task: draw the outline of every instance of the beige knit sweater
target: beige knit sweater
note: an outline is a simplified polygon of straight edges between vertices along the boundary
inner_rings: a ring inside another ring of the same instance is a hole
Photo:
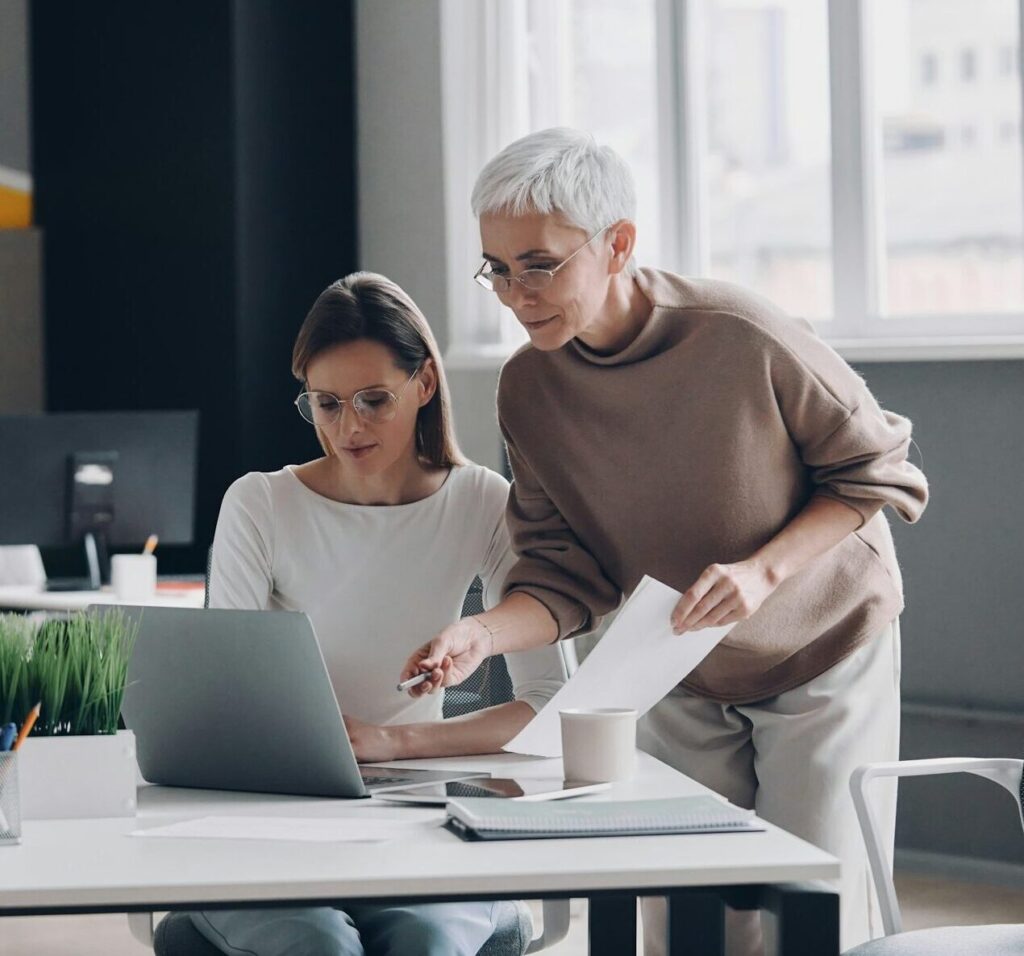
[[[862,514],[862,527],[781,584],[750,619],[741,623],[682,685],[695,693],[724,702],[750,702],[778,694],[819,675],[875,635],[903,609],[902,584],[889,527],[879,509],[889,503],[905,521],[917,521],[928,499],[924,475],[906,460],[911,431],[910,421],[881,409],[860,377],[801,320],[792,319],[763,299],[730,284],[641,269],[635,280],[653,308],[638,338],[615,355],[598,355],[576,339],[554,353],[523,347],[503,366],[497,406],[514,476],[507,515],[518,560],[506,581],[506,592],[523,591],[541,601],[557,620],[560,638],[590,629],[648,574],[682,591],[710,564],[743,561],[773,537],[817,494],[841,500]]]

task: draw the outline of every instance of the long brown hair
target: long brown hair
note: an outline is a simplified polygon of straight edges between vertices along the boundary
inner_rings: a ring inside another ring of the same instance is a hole
[[[432,466],[446,468],[465,463],[454,433],[450,395],[437,344],[427,320],[408,294],[394,282],[379,274],[368,272],[356,272],[334,282],[319,295],[302,324],[293,349],[292,372],[299,381],[305,383],[308,364],[319,354],[337,345],[364,339],[380,343],[390,350],[397,367],[411,374],[428,359],[432,360],[438,377],[435,395],[419,411],[416,429],[416,454]],[[331,454],[330,448],[318,430],[318,438],[326,453]]]

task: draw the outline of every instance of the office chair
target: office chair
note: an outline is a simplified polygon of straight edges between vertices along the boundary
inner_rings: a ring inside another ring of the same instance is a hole
[[[1024,925],[999,925],[934,928],[904,932],[892,877],[876,816],[867,798],[867,785],[873,780],[884,777],[924,776],[964,772],[985,777],[1001,785],[1017,798],[1017,810],[1024,829],[1024,761],[1016,759],[951,758],[898,761],[865,765],[854,771],[850,784],[855,807],[867,848],[871,873],[879,900],[885,936],[868,942],[846,952],[844,956],[1006,956],[1012,953],[1024,953]]]
[[[570,903],[568,899],[542,901],[543,927],[541,935],[535,938],[531,911],[525,903],[518,901],[500,901],[494,910],[496,930],[479,952],[478,956],[523,956],[543,950],[562,940],[568,933],[570,918]],[[127,913],[131,934],[145,946],[152,947],[157,956],[221,956],[220,952],[196,929],[187,913],[173,912],[164,917],[154,929],[154,913]],[[467,713],[513,699],[513,688],[503,656],[492,657],[466,681],[446,691],[442,709],[445,717]],[[482,583],[476,578],[464,599],[462,617],[483,612]],[[209,594],[212,547],[207,554],[205,607],[209,608]],[[567,661],[575,669],[575,658],[571,656]]]

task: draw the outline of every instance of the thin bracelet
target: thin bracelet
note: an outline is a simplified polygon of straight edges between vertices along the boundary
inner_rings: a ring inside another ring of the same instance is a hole
[[[476,615],[473,615],[473,619],[477,620],[480,625],[486,630],[490,638],[491,646],[489,656],[494,656],[494,637],[493,633],[489,627],[481,618]]]

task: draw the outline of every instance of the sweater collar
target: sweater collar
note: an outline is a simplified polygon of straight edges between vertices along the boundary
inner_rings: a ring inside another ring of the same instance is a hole
[[[679,330],[677,324],[666,321],[666,309],[679,309],[691,304],[695,298],[688,282],[680,277],[649,268],[640,268],[633,279],[652,307],[647,320],[637,336],[621,350],[613,353],[597,353],[576,337],[566,345],[589,364],[608,366],[625,365],[645,360],[664,351],[679,339]]]

